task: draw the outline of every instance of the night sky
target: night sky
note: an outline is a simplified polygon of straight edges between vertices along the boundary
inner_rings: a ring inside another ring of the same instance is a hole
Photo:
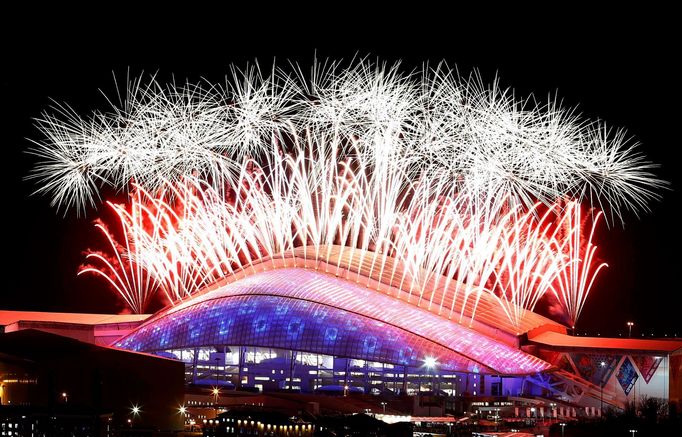
[[[326,26],[296,26],[297,31],[260,24],[246,32],[229,25],[171,32],[152,30],[136,36],[120,27],[73,26],[66,30],[27,20],[19,31],[3,30],[2,103],[2,144],[5,154],[1,178],[4,191],[3,285],[0,300],[0,309],[89,312],[121,311],[122,306],[100,280],[75,277],[84,250],[99,241],[91,224],[99,213],[90,209],[86,218],[55,211],[46,197],[30,196],[35,186],[23,180],[32,165],[32,157],[24,153],[30,145],[29,139],[41,139],[31,121],[54,101],[69,103],[82,114],[108,105],[99,90],[109,94],[115,91],[112,71],[121,80],[129,69],[132,74],[159,72],[160,77],[221,82],[231,62],[241,66],[255,58],[268,66],[274,57],[281,61],[291,59],[309,65],[316,50],[319,57],[350,58],[356,53],[373,55],[387,61],[402,60],[407,69],[444,59],[464,73],[478,67],[488,83],[498,73],[504,86],[512,86],[521,97],[532,92],[541,99],[556,92],[566,106],[576,106],[586,117],[603,119],[612,127],[626,127],[651,160],[663,164],[657,174],[671,183],[671,190],[662,192],[662,201],[651,203],[651,211],[638,218],[628,213],[625,227],[601,228],[599,254],[611,266],[599,278],[578,324],[578,333],[618,335],[626,332],[626,320],[635,321],[634,335],[682,336],[681,312],[675,300],[680,297],[679,275],[682,264],[678,206],[680,202],[680,163],[675,156],[679,149],[680,115],[680,78],[677,66],[680,36],[670,14],[662,13],[652,28],[616,19],[606,29],[598,22],[560,26],[542,23],[531,26],[511,26],[505,31],[456,30],[422,31],[399,22],[388,31],[360,37],[349,29],[364,23],[347,24],[333,30],[347,33],[342,37],[320,37],[317,32]]]

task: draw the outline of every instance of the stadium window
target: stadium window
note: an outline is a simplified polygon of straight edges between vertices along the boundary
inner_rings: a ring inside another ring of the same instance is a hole
[[[499,382],[495,382],[491,384],[491,395],[494,396],[501,396],[502,391],[501,386],[502,384]]]

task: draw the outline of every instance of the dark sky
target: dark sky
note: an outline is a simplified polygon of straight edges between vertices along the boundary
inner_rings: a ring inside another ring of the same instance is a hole
[[[580,332],[619,335],[628,319],[636,323],[634,334],[682,336],[679,306],[674,303],[680,296],[678,277],[681,266],[679,218],[681,166],[676,157],[679,148],[680,116],[680,74],[675,64],[680,52],[680,35],[670,13],[654,16],[609,17],[563,24],[542,21],[527,25],[510,23],[502,30],[492,31],[496,23],[480,22],[476,27],[413,25],[413,21],[395,21],[380,28],[369,22],[284,26],[261,22],[240,28],[234,17],[226,24],[148,30],[138,34],[127,29],[140,27],[131,22],[99,27],[99,22],[46,25],[29,19],[21,21],[18,30],[3,30],[2,103],[2,139],[5,152],[2,182],[6,195],[3,211],[5,227],[3,276],[0,309],[107,312],[121,307],[99,281],[74,277],[84,249],[93,243],[95,210],[80,220],[70,213],[65,217],[50,207],[48,198],[29,195],[34,187],[23,179],[33,162],[24,152],[30,144],[27,138],[40,138],[30,121],[48,107],[50,99],[71,104],[82,113],[107,106],[99,91],[114,92],[112,72],[123,78],[128,68],[134,73],[159,71],[162,77],[221,80],[231,62],[240,65],[256,57],[267,65],[273,57],[310,63],[316,48],[320,57],[350,58],[356,52],[375,55],[389,61],[402,59],[407,68],[445,59],[465,73],[476,66],[489,81],[498,73],[504,85],[514,87],[520,96],[533,92],[540,97],[557,92],[567,106],[577,106],[585,116],[606,120],[613,127],[625,127],[652,160],[662,164],[659,175],[672,183],[672,190],[663,192],[663,201],[651,205],[652,211],[639,218],[627,214],[625,228],[603,229],[599,238],[601,257],[610,264],[591,294],[578,325]],[[371,35],[358,33],[372,27]]]

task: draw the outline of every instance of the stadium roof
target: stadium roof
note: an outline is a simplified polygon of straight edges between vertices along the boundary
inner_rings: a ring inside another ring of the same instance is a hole
[[[77,353],[98,351],[118,357],[132,357],[139,356],[150,357],[155,360],[162,361],[174,361],[165,357],[133,351],[124,351],[118,348],[94,344],[52,333],[34,329],[27,329],[0,335],[0,348],[6,356],[15,357],[33,361],[53,358],[59,356],[69,356]]]
[[[555,332],[543,332],[529,338],[529,341],[547,346],[558,348],[578,349],[582,348],[587,349],[611,349],[631,351],[658,352],[665,354],[671,354],[677,351],[682,352],[682,339],[678,340],[645,339],[627,338],[612,338],[571,336]]]
[[[482,332],[489,336],[501,339],[495,331],[515,337],[541,327],[547,327],[551,330],[566,332],[565,326],[532,311],[526,311],[520,326],[514,326],[500,305],[490,293],[473,293],[477,298],[464,299],[466,285],[458,282],[424,273],[429,279],[423,285],[425,300],[414,297],[409,302],[405,297],[407,293],[400,288],[402,275],[394,273],[403,269],[399,261],[389,258],[383,270],[379,271],[374,266],[372,255],[360,256],[361,248],[355,251],[341,250],[341,246],[322,246],[317,250],[326,261],[306,259],[305,252],[315,248],[299,247],[295,249],[295,255],[272,259],[266,258],[255,262],[235,274],[221,280],[194,295],[198,296],[248,276],[256,272],[281,268],[302,267],[351,281],[394,297],[450,320],[448,313],[452,307],[455,315],[452,319],[456,320],[462,314],[461,322],[470,325],[472,329]],[[444,293],[444,283],[450,283],[449,291]],[[454,289],[461,289],[453,303]],[[432,299],[430,290],[435,290]],[[475,312],[473,320],[469,317]]]
[[[134,322],[145,320],[151,316],[148,314],[102,314],[80,313],[45,312],[23,311],[12,311],[0,310],[0,326],[6,326],[15,323],[24,321],[29,322],[51,322],[93,325]]]
[[[215,318],[212,312],[220,309],[215,305],[220,305],[228,299],[260,299],[264,304],[269,297],[324,306],[363,317],[386,326],[387,330],[396,329],[408,334],[417,341],[433,346],[446,349],[455,361],[457,356],[473,361],[497,374],[528,374],[548,370],[551,366],[543,361],[495,338],[479,333],[467,326],[437,315],[433,312],[356,283],[311,269],[297,268],[280,268],[253,273],[227,285],[215,288],[156,314],[117,343],[122,347],[137,350],[163,349],[170,346],[162,346],[164,336],[175,339],[179,334],[187,345],[203,341],[213,341],[199,332],[210,325]],[[202,321],[196,327],[196,336],[187,325],[191,320]],[[241,317],[243,310],[229,310],[236,317]],[[306,329],[313,329],[314,324],[309,322]]]

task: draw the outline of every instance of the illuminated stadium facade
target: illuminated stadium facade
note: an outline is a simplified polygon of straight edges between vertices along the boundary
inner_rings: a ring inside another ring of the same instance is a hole
[[[437,368],[451,375],[457,372],[514,375],[534,373],[549,369],[550,365],[503,342],[479,335],[475,331],[407,303],[334,277],[300,268],[287,268],[257,273],[160,313],[116,345],[130,350],[170,354],[188,362],[191,376],[187,382],[197,383],[208,377],[206,383],[215,384],[215,367],[216,359],[220,370],[246,384],[272,388],[287,388],[291,373],[295,372],[293,388],[310,391],[326,386],[347,385],[376,392],[388,385],[405,387],[406,380],[398,375],[409,369],[408,373],[421,374],[429,359],[437,361]],[[461,392],[450,379],[443,389],[450,394]],[[237,369],[250,367],[245,375]],[[411,380],[408,391],[416,390]],[[292,354],[295,362],[292,369]]]
[[[491,412],[501,405],[504,415],[531,416],[531,407],[535,407],[537,416],[571,417],[600,415],[603,407],[625,408],[626,403],[644,395],[679,403],[682,396],[682,340],[658,340],[575,337],[566,334],[566,327],[529,311],[518,328],[505,318],[499,306],[484,294],[478,303],[477,319],[456,320],[438,314],[438,309],[410,301],[397,288],[372,280],[361,265],[350,265],[337,258],[324,262],[293,258],[264,260],[198,293],[192,298],[151,315],[100,315],[0,312],[0,322],[6,332],[37,329],[131,351],[147,353],[185,363],[186,405],[213,405],[202,400],[218,387],[223,397],[229,393],[240,394],[291,392],[349,395],[363,393],[387,400],[403,395],[441,396],[460,401],[458,410]],[[454,301],[455,308],[473,304]],[[190,394],[206,392],[203,397]]]
[[[494,303],[482,299],[477,320],[461,324],[396,297],[397,289],[378,285],[373,289],[362,273],[324,263],[313,264],[295,259],[266,261],[178,305],[169,307],[156,314],[115,343],[116,347],[182,360],[186,366],[187,385],[272,391],[288,389],[304,392],[361,392],[373,395],[430,392],[473,399],[493,396],[553,399],[566,405],[597,408],[603,404],[622,408],[627,400],[638,393],[659,397],[677,399],[682,351],[682,341],[591,339],[567,336],[564,327],[537,314],[528,314],[520,334],[502,320],[503,315]]]

